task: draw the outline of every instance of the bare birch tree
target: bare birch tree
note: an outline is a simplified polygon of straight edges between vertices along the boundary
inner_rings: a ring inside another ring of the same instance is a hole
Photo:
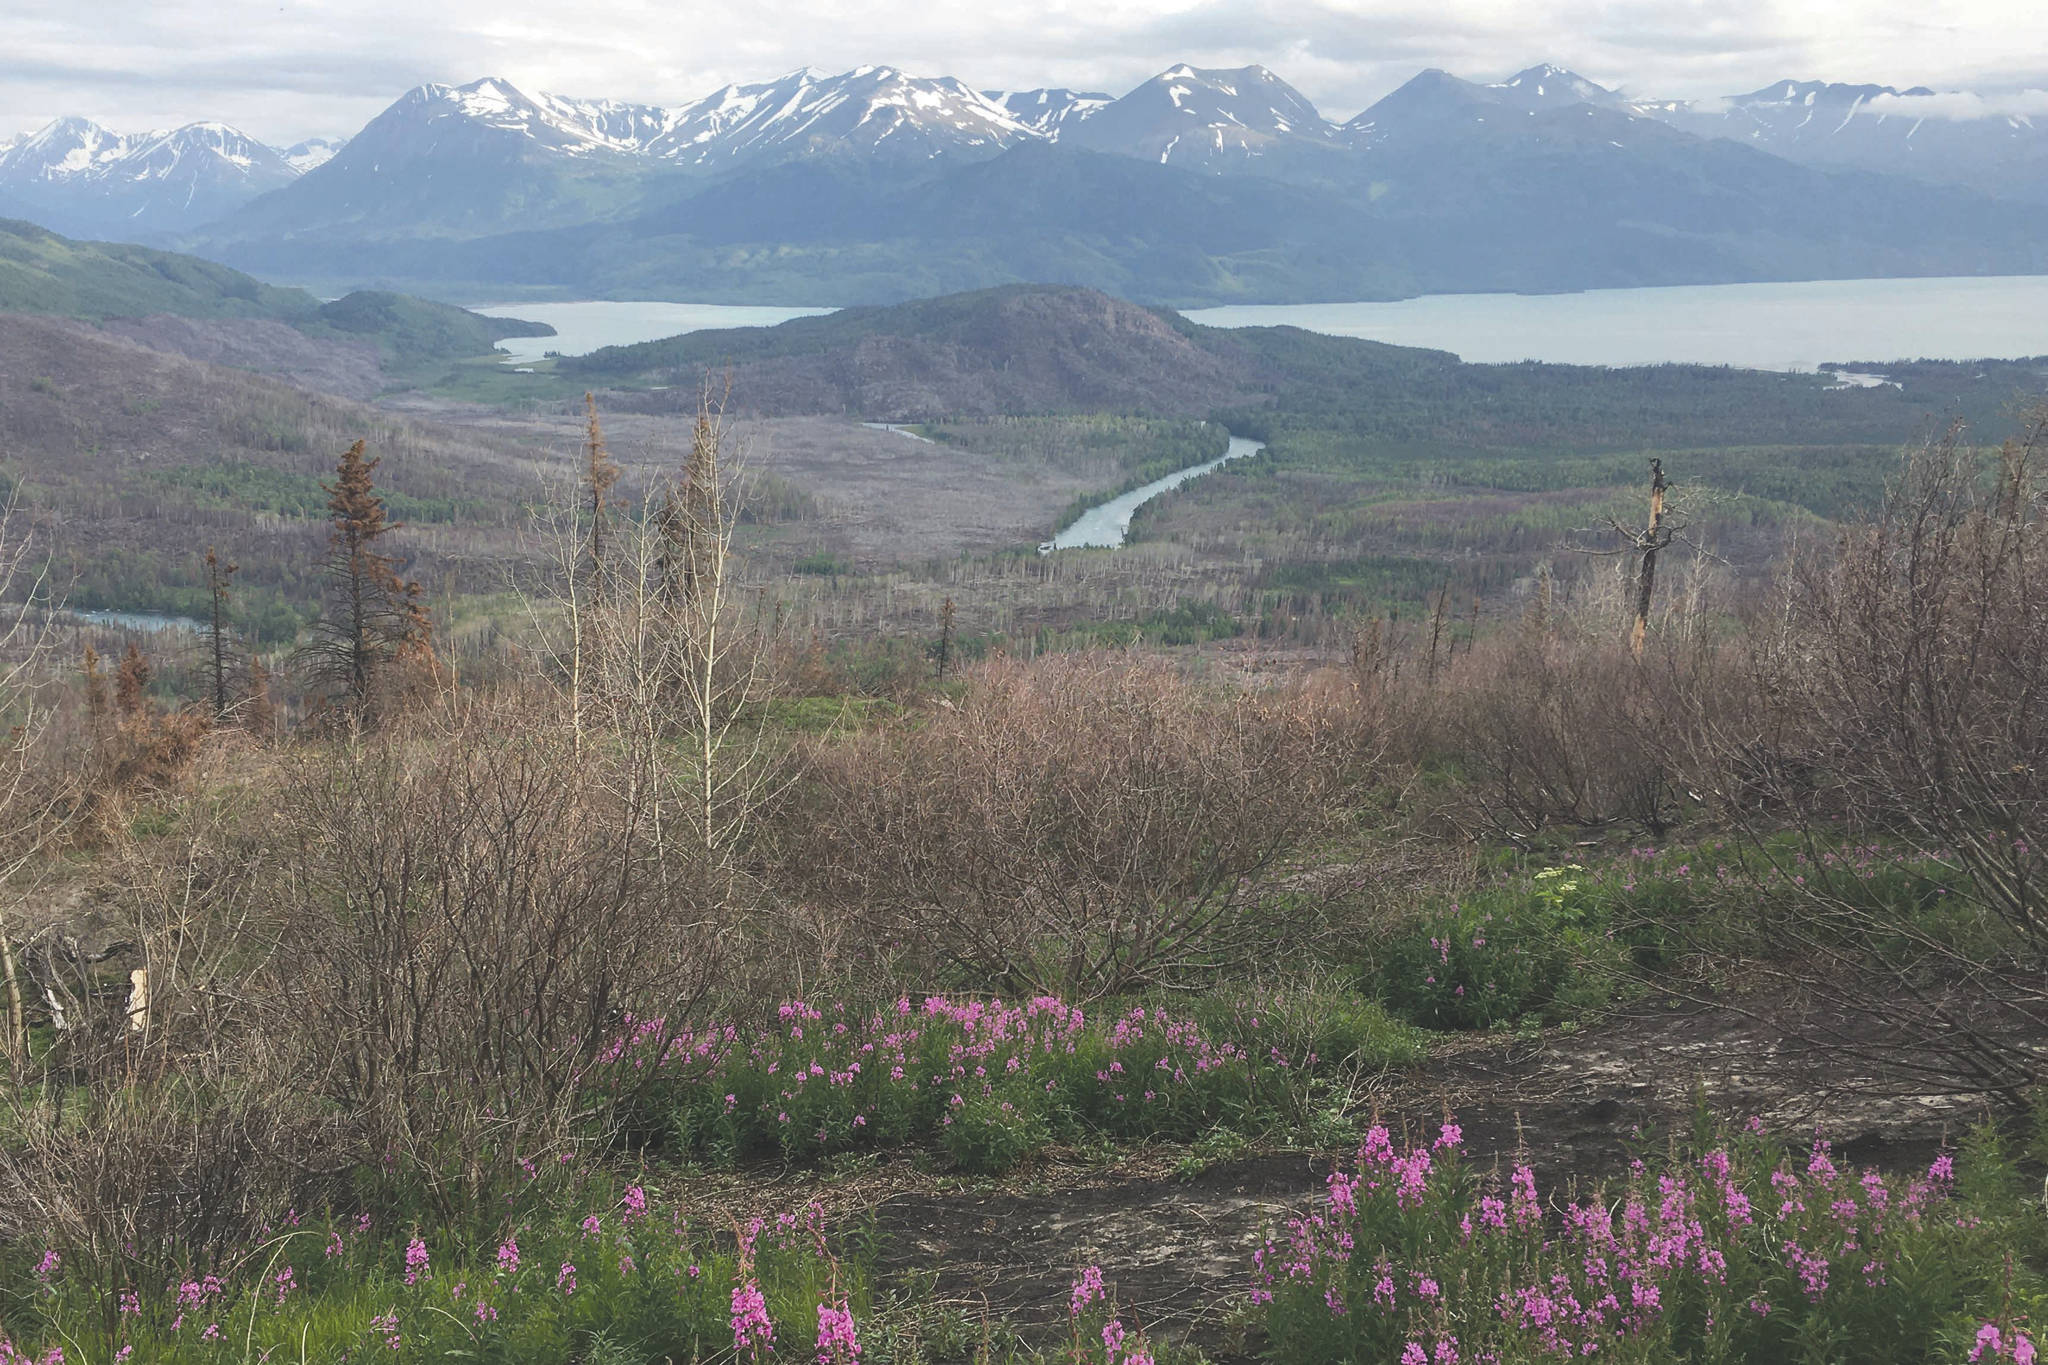
[[[42,698],[40,673],[48,652],[48,563],[36,560],[33,542],[15,502],[0,506],[0,603],[9,604],[0,608],[0,724],[5,745],[0,745],[0,887],[12,888],[21,872],[43,848],[53,831],[53,809],[48,801],[36,799],[34,775],[50,713]],[[0,903],[0,988],[5,991],[6,1033],[0,1048],[12,1062],[26,1061],[27,1035],[19,967],[11,942],[10,918],[17,898],[11,889]]]
[[[757,712],[768,691],[770,652],[762,623],[747,620],[733,540],[740,518],[743,469],[732,431],[707,388],[683,468],[655,479],[635,515],[615,514],[592,405],[585,478],[572,503],[556,498],[536,519],[547,571],[541,591],[528,595],[541,674],[554,685],[579,749],[599,742],[623,807],[674,859],[714,881],[731,867],[730,857],[775,781]]]

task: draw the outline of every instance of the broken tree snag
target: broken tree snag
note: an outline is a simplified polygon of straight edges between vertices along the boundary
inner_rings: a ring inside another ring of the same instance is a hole
[[[1638,575],[1636,604],[1630,639],[1632,657],[1640,659],[1645,647],[1647,628],[1653,595],[1657,559],[1660,551],[1668,545],[1671,537],[1665,529],[1665,496],[1668,486],[1659,458],[1650,460],[1651,475],[1650,514],[1645,532],[1636,540],[1641,557]]]
[[[147,1031],[149,1016],[148,972],[147,967],[139,967],[129,972],[130,990],[125,1009],[129,1032]]]
[[[11,1060],[27,1061],[27,1035],[24,1006],[12,946],[5,934],[4,927],[0,927],[0,978],[4,978],[6,1002],[4,1051]]]

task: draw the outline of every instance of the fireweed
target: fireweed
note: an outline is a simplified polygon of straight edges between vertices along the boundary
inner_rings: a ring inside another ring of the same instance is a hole
[[[1062,1359],[1074,1365],[1156,1365],[1153,1351],[1140,1329],[1125,1325],[1111,1285],[1106,1283],[1100,1266],[1086,1266],[1070,1287],[1068,1319],[1069,1345]]]
[[[649,1127],[663,1114],[686,1149],[723,1156],[770,1152],[799,1156],[935,1141],[964,1169],[1005,1170],[1054,1138],[1186,1139],[1223,1122],[1257,1123],[1282,1113],[1294,1091],[1326,1061],[1299,1032],[1275,1028],[1278,1012],[1239,1007],[1224,1038],[1187,1015],[1141,1004],[1099,1021],[1050,996],[1018,1003],[933,997],[917,1003],[905,997],[875,1012],[795,1001],[781,1006],[776,1026],[746,1033],[730,1026],[674,1035],[661,1020],[634,1021],[606,1060],[617,1069],[661,1068],[668,1078],[647,1089],[661,1113],[642,1116]],[[1421,1045],[1373,1008],[1379,1033],[1346,1048],[1375,1048],[1383,1062],[1413,1061]]]
[[[1656,1162],[1635,1161],[1625,1182],[1576,1195],[1546,1196],[1527,1164],[1482,1174],[1466,1162],[1457,1125],[1448,1121],[1435,1139],[1397,1146],[1385,1128],[1374,1126],[1349,1169],[1333,1173],[1316,1208],[1291,1221],[1258,1251],[1251,1292],[1279,1361],[1521,1365],[1594,1356],[1607,1362],[1926,1361],[1955,1358],[1975,1344],[1986,1359],[2032,1357],[2031,1329],[2017,1315],[2007,1258],[2023,1201],[2007,1188],[1987,1201],[2009,1212],[1996,1224],[1956,1194],[1956,1162],[1945,1155],[1923,1176],[1886,1176],[1837,1161],[1823,1140],[1788,1152],[1753,1132],[1712,1131]],[[1985,1166],[2009,1170],[1989,1147]]]
[[[862,1269],[831,1254],[816,1206],[741,1225],[700,1227],[634,1185],[586,1214],[583,1207],[531,1217],[472,1247],[401,1229],[389,1237],[353,1218],[332,1226],[303,1218],[229,1257],[212,1272],[165,1273],[136,1261],[111,1268],[132,1283],[109,1289],[109,1276],[77,1274],[67,1258],[52,1260],[34,1295],[10,1304],[0,1330],[0,1365],[100,1365],[104,1362],[242,1362],[261,1359],[381,1361],[483,1359],[518,1365],[559,1365],[601,1336],[651,1361],[730,1357],[740,1308],[750,1340],[809,1341],[830,1324],[821,1346],[856,1359],[856,1325],[870,1302]]]

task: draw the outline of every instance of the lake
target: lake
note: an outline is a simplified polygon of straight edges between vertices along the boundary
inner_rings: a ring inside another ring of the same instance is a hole
[[[1619,289],[1555,295],[1473,294],[1428,296],[1396,302],[1231,306],[1186,311],[1188,319],[1218,327],[1291,325],[1318,332],[1452,351],[1469,362],[1492,363],[1526,360],[1616,366],[1662,363],[1694,363],[1777,370],[1812,370],[1829,361],[2008,358],[2048,354],[2048,276],[1858,280]]]
[[[1860,280],[1619,289],[1555,295],[1476,294],[1436,295],[1395,302],[1247,305],[1187,310],[1190,319],[1219,327],[1293,325],[1314,331],[1452,351],[1469,361],[1488,363],[1525,360],[1617,366],[1657,363],[1701,363],[1776,370],[1812,370],[1829,361],[2004,358],[2048,354],[2048,276]],[[528,364],[550,351],[571,355],[712,328],[763,326],[834,309],[627,301],[495,304],[475,311],[547,322],[558,329],[555,337],[506,339],[498,344],[510,363]]]
[[[550,324],[557,330],[555,337],[505,338],[496,344],[511,364],[530,364],[551,351],[563,355],[582,355],[606,346],[632,344],[703,330],[776,325],[797,317],[814,316],[837,310],[827,308],[740,306],[642,301],[582,301],[501,304],[476,307],[472,311],[493,316],[518,318]]]

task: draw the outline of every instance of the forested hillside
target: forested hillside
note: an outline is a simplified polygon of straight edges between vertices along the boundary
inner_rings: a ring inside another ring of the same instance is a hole
[[[201,258],[124,244],[74,241],[26,223],[0,220],[0,312],[43,314],[94,320],[169,315],[197,319],[269,320],[283,323],[316,340],[360,341],[372,345],[398,368],[489,353],[494,342],[504,337],[551,335],[553,328],[516,319],[489,317],[446,304],[382,291],[358,291],[325,303],[301,289],[276,287]]]

